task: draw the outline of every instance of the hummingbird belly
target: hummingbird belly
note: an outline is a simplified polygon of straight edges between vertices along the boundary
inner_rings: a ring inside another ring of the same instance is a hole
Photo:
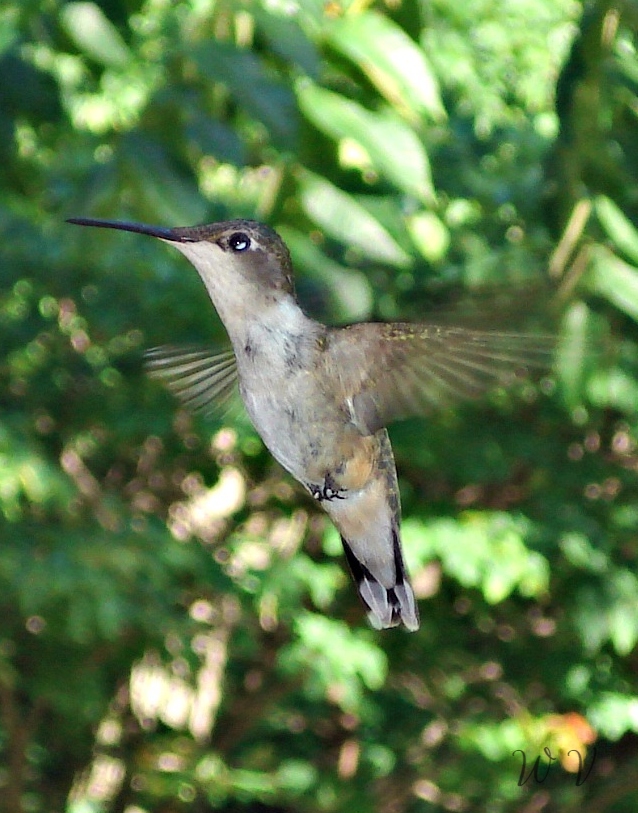
[[[305,484],[324,480],[326,474],[334,465],[339,455],[335,448],[335,436],[338,432],[337,423],[329,408],[322,410],[316,402],[316,394],[306,385],[288,386],[277,392],[271,387],[267,392],[241,386],[243,400],[251,420],[271,453],[292,475]]]
[[[342,500],[364,488],[374,476],[379,454],[378,439],[374,436],[364,436],[340,413],[336,414],[330,409],[313,408],[309,410],[292,405],[289,399],[256,399],[253,394],[247,399],[246,406],[253,421],[265,444],[278,462],[309,490],[313,497],[322,503]]]
[[[260,319],[251,323],[241,340],[234,343],[238,366],[240,392],[250,418],[271,453],[294,477],[309,487],[315,485],[323,487],[326,475],[338,467],[341,457],[339,442],[349,417],[329,395],[330,387],[322,380],[318,363],[318,346],[321,332],[319,324],[309,322],[298,323],[301,311],[289,312],[291,308],[279,307],[270,312],[262,313]]]
[[[291,364],[290,358],[271,357],[257,365],[239,364],[241,394],[250,418],[269,450],[281,465],[315,494],[315,487],[327,493],[357,486],[362,480],[360,470],[368,468],[360,462],[356,447],[368,441],[352,425],[345,410],[327,396],[324,388],[313,373],[306,366]],[[365,456],[369,461],[369,449]]]

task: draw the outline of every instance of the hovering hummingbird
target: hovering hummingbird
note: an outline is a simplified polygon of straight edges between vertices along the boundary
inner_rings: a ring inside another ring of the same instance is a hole
[[[69,222],[80,225],[117,229],[153,236],[176,247],[196,268],[229,335],[233,350],[222,354],[163,346],[149,352],[150,366],[185,403],[200,408],[229,393],[238,378],[240,393],[252,422],[273,456],[297,479],[328,514],[341,535],[345,555],[371,625],[378,629],[404,624],[410,632],[419,628],[419,615],[400,541],[400,502],[394,458],[386,426],[392,421],[445,405],[452,399],[477,396],[548,354],[550,338],[518,333],[483,331],[425,323],[363,323],[331,328],[311,319],[302,311],[295,296],[291,258],[283,239],[269,227],[252,220],[236,220],[192,227],[166,228],[119,221],[73,218]]]

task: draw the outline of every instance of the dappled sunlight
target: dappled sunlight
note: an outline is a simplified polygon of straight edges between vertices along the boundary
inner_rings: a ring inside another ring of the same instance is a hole
[[[242,507],[246,498],[246,482],[240,471],[232,467],[227,467],[221,470],[218,482],[211,488],[207,488],[202,484],[195,484],[187,478],[182,485],[183,489],[190,492],[187,500],[177,502],[170,507],[168,525],[174,537],[180,541],[185,541],[194,535],[206,542],[213,542],[221,532],[227,519]]]
[[[194,674],[181,674],[177,662],[166,664],[151,652],[132,668],[130,678],[130,708],[142,727],[153,730],[159,721],[174,729],[189,731],[196,740],[204,740],[210,737],[222,696],[222,685],[226,665],[228,640],[232,628],[238,619],[234,600],[229,597],[222,601],[222,622],[209,631],[198,633],[191,642],[192,651],[198,656],[200,663]],[[203,605],[199,602],[191,611],[200,620],[203,615]]]
[[[210,738],[222,697],[222,687],[227,659],[227,648],[230,631],[237,618],[235,603],[230,597],[224,603],[222,624],[207,632],[201,632],[193,638],[192,647],[201,662],[194,675],[178,674],[185,671],[176,662],[166,663],[150,652],[132,668],[129,683],[129,705],[142,730],[153,731],[159,722],[176,731],[188,731],[196,741],[204,742]],[[120,760],[99,753],[88,769],[77,778],[69,798],[70,803],[111,801],[119,791],[125,776],[125,764]],[[97,741],[101,747],[115,747],[122,741],[123,727],[118,719],[111,717],[102,722],[97,733]],[[152,767],[159,772],[172,772],[185,770],[185,759],[174,751],[156,753]],[[201,604],[192,614],[202,617]]]
[[[360,744],[357,740],[351,739],[346,739],[342,745],[339,754],[337,766],[338,775],[343,779],[350,779],[356,774],[360,760],[361,748]]]
[[[110,508],[103,498],[102,488],[75,448],[68,448],[62,451],[60,459],[61,468],[74,482],[80,495],[92,506],[96,519],[105,530],[116,531],[120,528],[120,519],[118,513]]]
[[[297,510],[289,517],[282,517],[273,521],[265,512],[254,512],[243,526],[233,553],[228,562],[227,569],[230,575],[236,578],[240,578],[252,570],[263,571],[270,567],[275,556],[285,559],[292,557],[299,548],[304,538],[308,520],[308,513],[302,510]]]
[[[195,620],[211,627],[196,634],[191,641],[191,649],[197,656],[199,664],[192,673],[182,658],[167,662],[154,652],[149,652],[131,668],[128,689],[128,705],[142,730],[154,732],[159,722],[176,731],[188,732],[197,742],[206,742],[211,736],[223,694],[222,688],[227,663],[229,635],[239,618],[237,602],[230,596],[222,600],[220,610],[216,611],[205,601],[197,601],[191,606],[190,613]],[[112,800],[120,789],[125,773],[124,763],[100,753],[85,772],[77,778],[69,800],[73,803],[82,801],[99,802]],[[97,742],[102,747],[113,747],[120,744],[125,733],[119,717],[104,718],[98,729]],[[166,751],[155,754],[153,768],[161,772],[173,772],[183,770],[185,766],[183,757],[174,752]]]
[[[95,758],[89,769],[83,775],[76,779],[74,786],[69,796],[69,802],[72,806],[70,810],[81,809],[82,803],[107,803],[112,801],[120,789],[125,776],[126,769],[124,761],[102,754]]]

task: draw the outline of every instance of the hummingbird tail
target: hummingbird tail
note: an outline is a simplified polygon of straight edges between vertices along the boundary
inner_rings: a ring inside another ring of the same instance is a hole
[[[342,536],[341,538],[347,561],[360,596],[368,611],[368,620],[375,629],[384,629],[402,624],[410,631],[416,631],[419,627],[419,617],[414,595],[403,560],[397,529],[392,528],[395,571],[395,583],[388,587],[384,586],[356,556],[347,540]]]

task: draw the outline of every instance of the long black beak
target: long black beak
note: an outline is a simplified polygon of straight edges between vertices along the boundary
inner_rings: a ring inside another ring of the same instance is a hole
[[[115,229],[143,234],[169,241],[180,242],[191,242],[192,238],[184,234],[179,233],[183,230],[148,225],[134,222],[109,220],[86,218],[69,218],[67,222],[73,224],[84,226]]]

